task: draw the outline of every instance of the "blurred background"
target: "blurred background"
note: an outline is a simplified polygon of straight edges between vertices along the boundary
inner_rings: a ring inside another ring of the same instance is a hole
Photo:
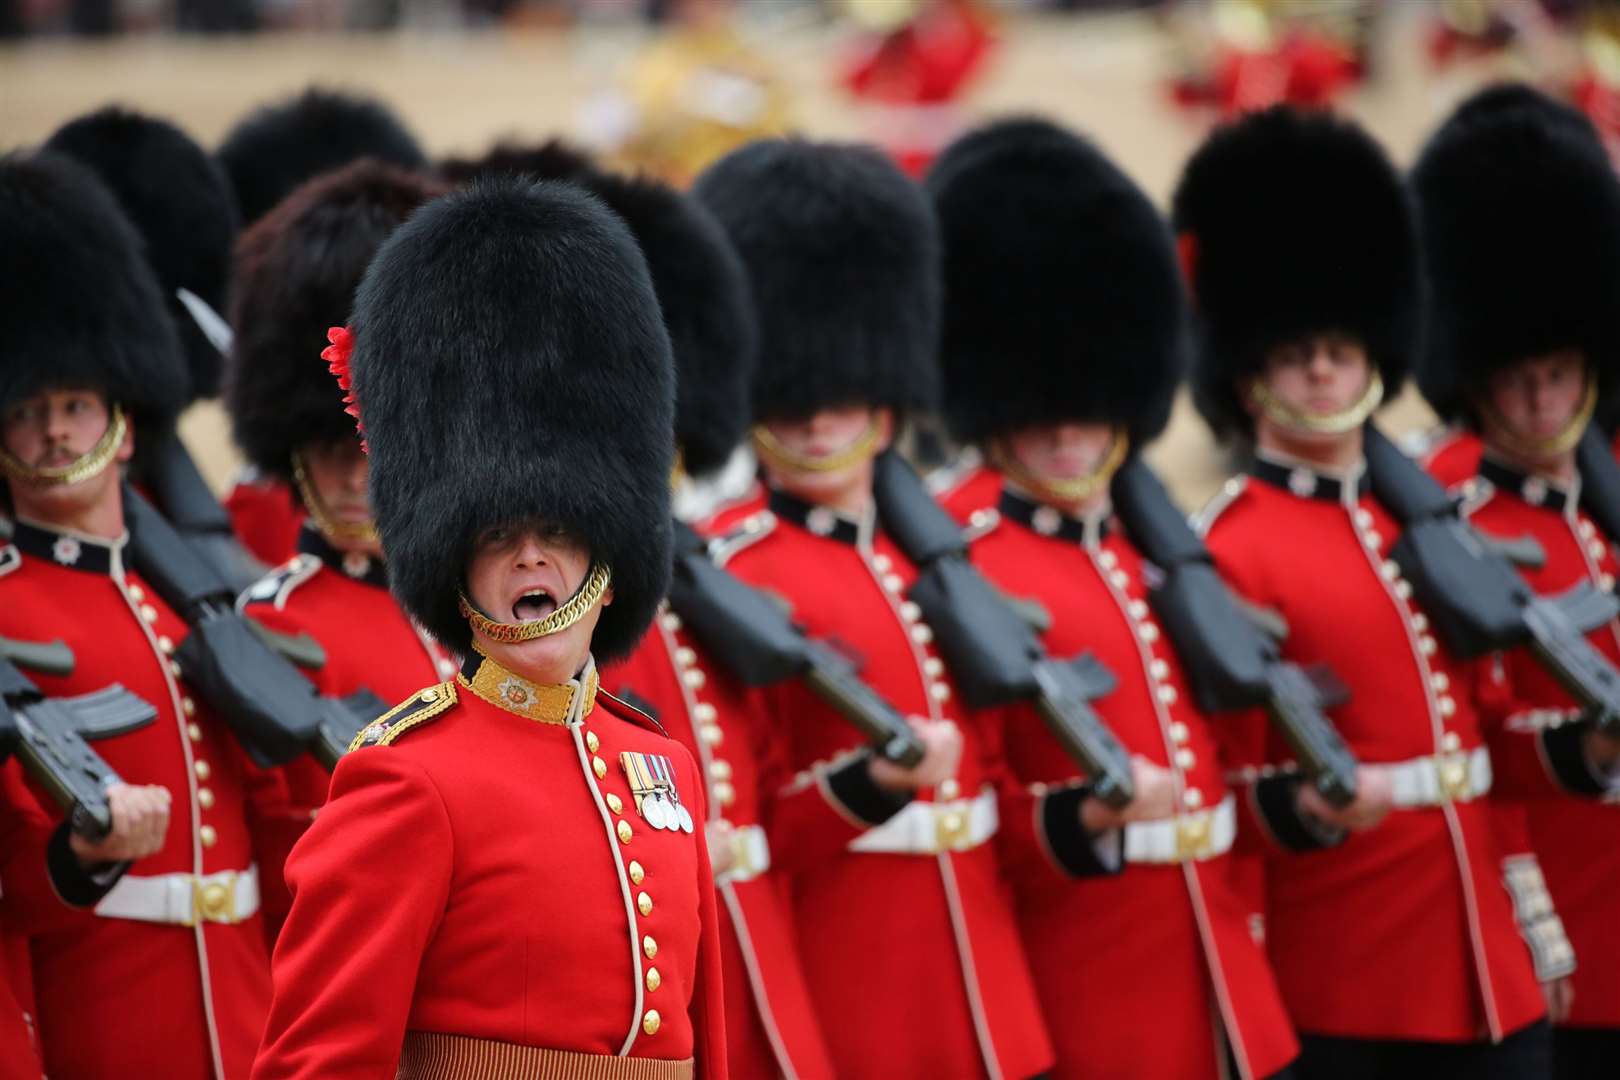
[[[1042,112],[1092,137],[1164,206],[1186,156],[1221,117],[1281,100],[1334,104],[1363,121],[1402,166],[1459,98],[1493,79],[1524,78],[1579,103],[1614,146],[1620,146],[1620,0],[658,0],[0,0],[0,150],[36,143],[75,115],[114,101],[167,117],[210,148],[249,109],[314,84],[376,96],[394,107],[433,156],[481,154],[496,138],[568,136],[614,161],[684,183],[715,157],[748,138],[789,131],[878,141],[915,175],[960,130],[984,118],[1015,112]],[[1188,508],[1210,495],[1229,466],[1185,402],[1151,455]],[[211,482],[222,488],[237,462],[219,409],[206,401],[187,414],[182,430]],[[1409,392],[1383,415],[1394,433],[1419,432],[1433,420]]]

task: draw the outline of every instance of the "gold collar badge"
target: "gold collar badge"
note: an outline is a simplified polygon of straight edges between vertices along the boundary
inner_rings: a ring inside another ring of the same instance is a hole
[[[576,692],[585,694],[576,718],[583,719],[593,711],[599,683],[596,670],[592,665],[583,678],[560,684],[538,684],[520,677],[480,652],[481,661],[470,680],[464,672],[457,676],[457,681],[485,701],[513,714],[545,724],[566,725],[573,719]]]

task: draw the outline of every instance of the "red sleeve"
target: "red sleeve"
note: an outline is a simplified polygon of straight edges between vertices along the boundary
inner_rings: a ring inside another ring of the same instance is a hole
[[[33,935],[73,926],[81,916],[80,910],[68,905],[57,891],[50,874],[47,854],[51,838],[61,816],[47,810],[25,779],[20,763],[13,758],[0,766],[0,919],[9,934]]]
[[[694,1057],[697,1080],[726,1080],[728,1074],[724,1020],[722,969],[714,877],[704,829],[700,826],[694,833],[697,848],[700,897],[700,917],[702,926],[690,1019],[694,1037]],[[684,753],[688,773],[687,790],[698,793],[697,822],[707,821],[707,795],[698,768],[689,753]]]
[[[452,868],[453,840],[448,813],[434,784],[420,767],[388,749],[367,749],[343,758],[334,775],[331,800],[293,851],[286,870],[293,902],[272,963],[273,998],[266,1031],[252,1074],[255,1079],[292,1078],[392,1077],[398,1065],[420,960],[446,909]]]

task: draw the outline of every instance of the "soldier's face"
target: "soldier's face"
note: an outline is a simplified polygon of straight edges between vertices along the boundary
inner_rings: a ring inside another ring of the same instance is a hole
[[[1489,410],[1485,410],[1485,437],[1489,442],[1498,425],[1504,427],[1511,440],[1520,443],[1549,440],[1564,432],[1582,405],[1587,383],[1587,370],[1582,351],[1567,348],[1499,369],[1490,376],[1485,389]]]
[[[1006,449],[1023,468],[1039,481],[1068,481],[1082,478],[1095,472],[1105,460],[1115,436],[1115,429],[1109,424],[1067,422],[1059,424],[1035,425],[1015,431],[1006,438]],[[1105,490],[1096,497],[1106,498]]]
[[[12,456],[32,468],[57,468],[70,465],[94,448],[111,424],[111,409],[100,391],[84,388],[49,389],[12,404],[0,416],[0,441]],[[116,497],[121,470],[113,466],[74,484],[38,484],[25,480],[8,480],[16,515],[47,524],[71,525],[73,518]],[[114,459],[119,464],[128,462],[134,451],[132,422]]]
[[[358,439],[344,439],[334,442],[313,444],[304,448],[300,453],[309,481],[329,517],[342,524],[363,525],[373,520],[368,490],[369,460]],[[377,541],[352,540],[331,536],[330,541],[342,551],[358,550],[371,554],[380,554],[380,545]]]
[[[875,424],[878,436],[873,453],[838,469],[826,470],[791,468],[787,463],[766,461],[765,467],[772,484],[806,501],[823,504],[852,506],[870,493],[872,478],[872,458],[890,443],[894,416],[890,409],[876,409],[863,405],[848,405],[821,410],[804,419],[767,421],[765,426],[780,444],[795,455],[814,460],[832,458],[854,446]]]
[[[1346,410],[1359,401],[1368,388],[1372,370],[1365,349],[1358,341],[1342,335],[1324,334],[1272,347],[1266,355],[1259,376],[1272,395],[1291,412],[1306,416],[1328,417]],[[1342,438],[1338,435],[1319,436],[1293,431],[1280,433],[1291,439]],[[1255,408],[1257,424],[1277,426],[1270,420]]]
[[[592,563],[589,547],[571,534],[541,525],[532,524],[486,530],[478,539],[468,570],[466,586],[469,598],[487,614],[499,622],[519,623],[545,618],[574,595],[588,575]],[[537,683],[559,683],[574,677],[584,665],[601,611],[613,599],[611,587],[598,604],[565,630],[526,642],[511,644],[494,642],[474,632],[479,645],[497,663]]]

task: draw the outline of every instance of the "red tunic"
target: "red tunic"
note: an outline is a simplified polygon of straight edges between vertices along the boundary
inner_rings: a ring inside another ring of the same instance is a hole
[[[279,480],[259,474],[253,470],[243,470],[244,475],[239,477],[223,501],[231,520],[233,531],[247,549],[263,563],[274,566],[284,562],[296,555],[298,534],[306,513],[289,485]]]
[[[1543,1016],[1542,999],[1502,881],[1486,798],[1395,810],[1378,826],[1326,849],[1297,854],[1276,849],[1266,863],[1267,943],[1286,1005],[1301,1032],[1344,1037],[1441,1041],[1498,1040]],[[1348,684],[1352,697],[1330,715],[1354,753],[1365,763],[1400,763],[1441,754],[1468,754],[1484,742],[1472,692],[1474,669],[1455,660],[1433,636],[1388,554],[1398,533],[1395,521],[1365,490],[1364,472],[1344,480],[1262,459],[1250,478],[1229,481],[1223,504],[1207,522],[1209,546],[1223,575],[1246,599],[1282,614],[1289,629],[1283,653],[1302,665],[1325,663]],[[1286,746],[1258,720],[1223,725],[1230,760],[1261,767],[1287,762]],[[1244,773],[1250,799],[1262,798],[1266,781]]]
[[[865,762],[848,756],[864,745],[858,731],[798,682],[774,686],[763,694],[765,713],[797,776],[774,797],[769,830],[775,865],[789,875],[804,971],[840,1077],[887,1077],[903,1075],[1025,1077],[1050,1067],[1052,1055],[993,844],[986,842],[937,852],[851,851],[850,842],[871,843],[867,829],[895,810],[861,788]],[[717,559],[743,579],[784,598],[805,630],[851,655],[863,680],[904,714],[954,720],[962,727],[965,746],[959,773],[950,782],[918,793],[920,803],[993,798],[1002,765],[1000,724],[964,717],[949,678],[931,646],[932,633],[905,596],[916,570],[884,532],[773,492],[770,510],[747,520],[717,549]]]
[[[1580,749],[1580,727],[1565,724],[1578,710],[1567,692],[1524,650],[1514,650],[1494,666],[1498,692],[1491,701],[1499,734],[1493,741],[1493,758],[1501,790],[1523,814],[1529,848],[1536,853],[1553,901],[1575,952],[1574,999],[1569,1025],[1620,1027],[1620,936],[1615,927],[1615,902],[1620,893],[1620,796],[1608,778],[1593,775]],[[1546,554],[1545,566],[1520,571],[1538,594],[1558,594],[1585,582],[1611,592],[1618,572],[1614,551],[1578,504],[1578,494],[1519,474],[1486,457],[1474,482],[1465,485],[1463,508],[1471,523],[1487,534],[1512,539],[1532,537]],[[1620,664],[1620,626],[1612,623],[1591,632],[1587,638],[1612,662]]]
[[[399,702],[424,685],[453,676],[458,667],[446,652],[412,623],[389,592],[383,562],[363,555],[343,556],[310,529],[302,529],[299,541],[301,553],[249,589],[239,601],[245,613],[270,629],[290,635],[308,634],[325,650],[326,662],[320,669],[303,671],[324,695],[344,697],[366,688],[386,702]],[[258,837],[266,929],[272,943],[284,920],[290,900],[281,871],[288,853],[326,798],[331,774],[311,756],[306,755],[279,769],[286,781],[288,803],[276,810]]]
[[[604,694],[579,693],[544,721],[490,702],[460,677],[417,694],[377,727],[383,743],[351,751],[334,772],[330,800],[293,852],[286,871],[294,902],[274,957],[275,997],[254,1077],[393,1078],[409,1033],[440,1033],[583,1054],[695,1060],[697,1077],[722,1080],[726,1073],[714,891],[703,833],[654,829],[639,812],[620,754],[661,755],[671,763],[676,792],[698,824],[704,819],[702,782],[691,756],[635,711]],[[503,696],[533,700],[556,688],[537,688],[487,663]]]
[[[603,670],[604,687],[647,708],[695,758],[708,779],[707,800],[710,820],[724,820],[739,830],[763,830],[764,794],[781,784],[780,758],[745,690],[723,674],[683,629],[680,618],[666,608],[631,658]],[[740,866],[717,879],[729,1065],[736,1077],[832,1077],[833,1070],[801,970],[791,913],[781,876],[763,868]]]
[[[49,886],[49,878],[36,870],[43,863],[52,828],[50,820],[25,782],[20,764],[13,760],[0,765],[0,1080],[41,1080],[43,1072],[32,991],[32,977],[26,933],[46,924],[65,909],[54,889],[43,895],[36,894],[40,886]]]
[[[123,544],[55,533],[18,522],[11,549],[0,557],[0,633],[33,641],[64,640],[77,659],[70,677],[32,676],[44,692],[55,695],[79,694],[118,682],[156,707],[158,720],[140,730],[96,742],[96,749],[125,781],[168,787],[173,799],[166,845],[124,878],[247,871],[253,858],[245,759],[224,724],[193,698],[169,656],[188,631],[184,622],[123,563]],[[191,927],[66,910],[58,925],[34,934],[31,941],[41,1038],[49,1075],[62,1078],[119,1075],[176,1077],[246,1077],[263,1023],[270,989],[262,927],[257,914],[234,923],[207,921]]]

